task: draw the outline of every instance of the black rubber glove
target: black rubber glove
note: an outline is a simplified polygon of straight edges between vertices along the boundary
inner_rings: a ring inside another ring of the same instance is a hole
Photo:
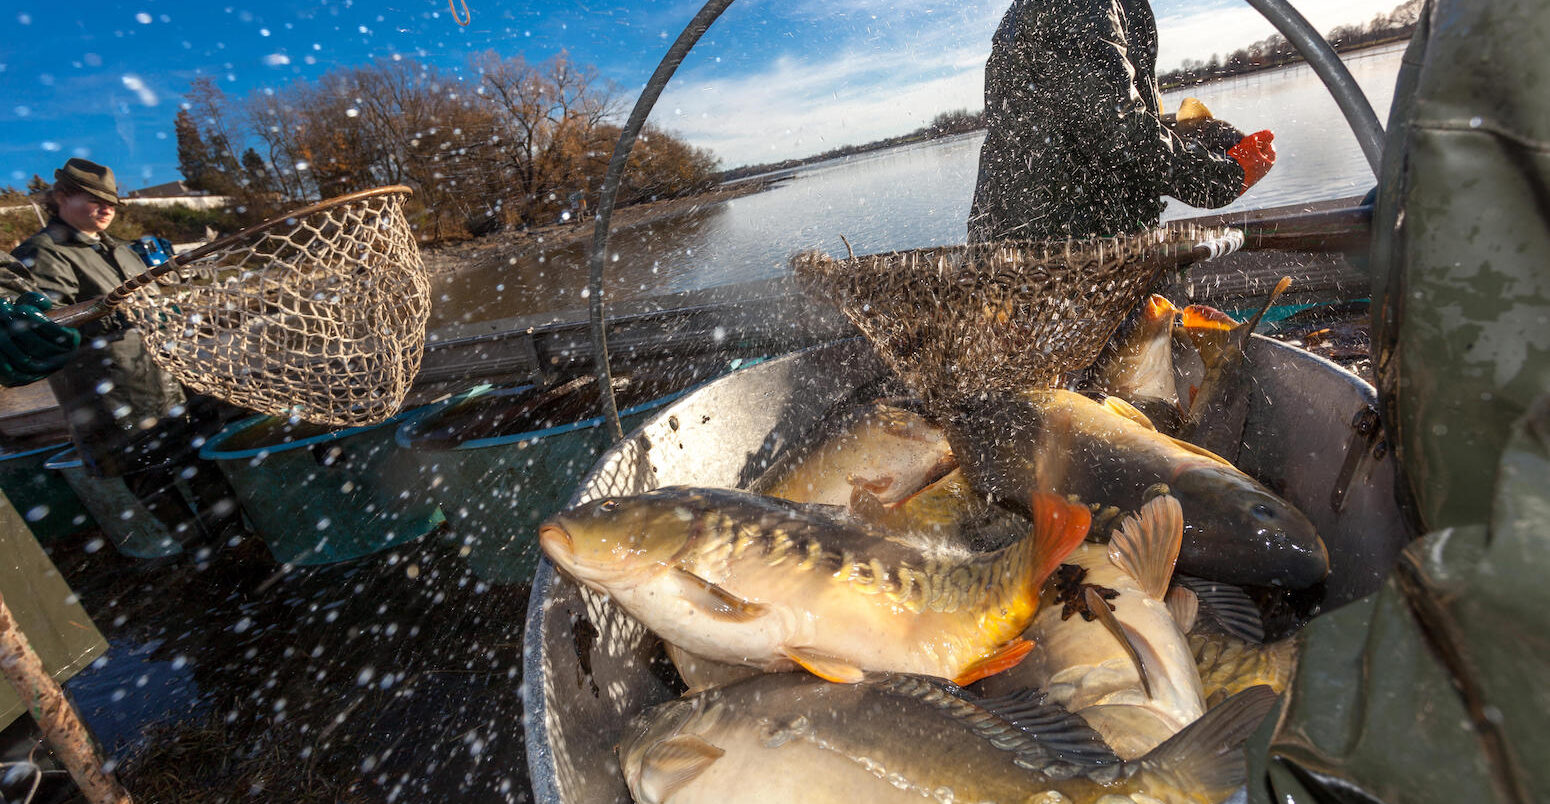
[[[77,329],[57,324],[47,319],[41,312],[52,307],[52,302],[42,294],[28,291],[10,303],[0,299],[0,384],[9,387],[24,385],[39,380],[56,371],[68,362],[80,344],[81,336]]]

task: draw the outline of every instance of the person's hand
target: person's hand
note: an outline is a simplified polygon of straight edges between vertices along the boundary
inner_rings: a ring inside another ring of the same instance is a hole
[[[0,385],[11,387],[28,384],[43,378],[65,365],[79,346],[81,336],[79,330],[52,322],[41,313],[53,305],[46,295],[28,291],[13,301],[0,300]]]
[[[1268,173],[1275,161],[1276,155],[1272,142],[1275,136],[1268,130],[1262,130],[1246,136],[1226,152],[1241,165],[1244,173],[1244,183],[1239,195],[1244,193]]]

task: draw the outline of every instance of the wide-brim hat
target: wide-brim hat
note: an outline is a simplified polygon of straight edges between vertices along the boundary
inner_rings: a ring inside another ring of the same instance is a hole
[[[107,167],[82,158],[71,158],[63,167],[55,171],[56,184],[63,182],[104,201],[114,204],[120,204],[113,170]]]

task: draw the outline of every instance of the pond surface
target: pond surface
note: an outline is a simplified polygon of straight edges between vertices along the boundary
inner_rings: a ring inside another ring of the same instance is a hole
[[[858,254],[963,243],[983,131],[809,166],[767,191],[717,204],[668,220],[613,233],[604,289],[612,301],[737,283],[783,275],[792,254],[812,247],[833,254],[845,254],[844,235]],[[1215,114],[1245,131],[1272,130],[1279,159],[1267,177],[1225,210],[1250,209],[1363,195],[1376,183],[1353,134],[1322,82],[1306,65],[1296,65],[1163,95],[1163,107],[1174,110],[1185,96],[1199,96]],[[588,274],[585,243],[518,259],[515,263],[440,277],[432,323],[471,322],[585,307],[584,290]],[[1346,62],[1383,122],[1387,116],[1404,47],[1395,45],[1363,51]],[[1206,213],[1170,199],[1165,220]]]

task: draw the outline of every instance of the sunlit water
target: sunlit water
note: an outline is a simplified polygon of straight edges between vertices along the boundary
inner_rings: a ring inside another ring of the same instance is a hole
[[[604,289],[612,301],[768,278],[784,273],[791,254],[809,247],[844,255],[844,236],[858,254],[964,242],[983,132],[812,165],[767,191],[729,201],[670,220],[617,232],[611,237]],[[1374,176],[1347,123],[1324,86],[1308,66],[1298,65],[1163,95],[1165,108],[1174,109],[1188,94],[1201,98],[1217,115],[1246,131],[1273,130],[1279,160],[1266,178],[1225,210],[1259,208],[1361,195],[1374,185]],[[492,270],[467,271],[440,278],[434,324],[484,320],[585,307],[582,293],[588,273],[583,246],[549,252]],[[1364,51],[1348,59],[1347,65],[1382,120],[1386,120],[1403,48],[1397,45]],[[1169,199],[1166,220],[1204,213]]]

